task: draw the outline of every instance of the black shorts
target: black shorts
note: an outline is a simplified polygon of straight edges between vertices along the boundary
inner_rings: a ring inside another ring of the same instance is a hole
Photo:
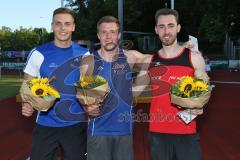
[[[124,136],[88,136],[87,141],[87,160],[133,160],[133,144],[132,135],[126,135]]]
[[[201,158],[199,142],[199,135],[197,134],[182,134],[184,135],[178,134],[169,134],[155,133],[151,132],[149,138],[150,136],[150,152],[151,160],[200,160]]]
[[[57,146],[60,146],[61,150],[62,159],[67,160],[85,160],[86,158],[85,153],[86,155],[86,124],[84,123],[78,123],[78,124],[70,126],[64,127],[51,127],[43,126],[36,124],[35,129],[34,127],[32,142],[32,147],[30,157],[31,160],[54,160],[55,158],[55,152],[57,148]]]

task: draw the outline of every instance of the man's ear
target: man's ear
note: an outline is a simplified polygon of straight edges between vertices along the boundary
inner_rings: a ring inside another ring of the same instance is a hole
[[[179,33],[181,29],[181,25],[179,23],[177,27],[178,27],[177,33],[178,32]]]
[[[100,39],[99,32],[98,34],[97,32],[97,36],[100,41]]]
[[[156,27],[155,25],[155,33],[158,35],[157,25]]]
[[[120,31],[118,35],[118,40],[120,40],[121,36],[121,35]]]
[[[51,24],[51,31],[53,31],[53,21]]]
[[[72,30],[74,33],[75,29],[75,25],[74,23]]]

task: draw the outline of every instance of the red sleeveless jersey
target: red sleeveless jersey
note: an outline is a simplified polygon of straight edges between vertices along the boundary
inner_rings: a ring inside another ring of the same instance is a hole
[[[172,58],[165,58],[161,56],[159,52],[153,56],[151,66],[149,69],[151,80],[151,85],[152,97],[149,116],[150,116],[150,129],[149,127],[150,132],[154,132],[174,134],[191,134],[196,133],[196,121],[193,121],[186,125],[183,120],[178,117],[177,113],[182,110],[182,109],[171,103],[170,97],[170,93],[169,93],[171,86],[183,76],[194,76],[194,69],[191,60],[191,50],[184,48],[178,55]]]

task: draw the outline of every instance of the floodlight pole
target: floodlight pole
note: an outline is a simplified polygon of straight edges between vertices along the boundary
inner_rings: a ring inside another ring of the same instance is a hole
[[[120,27],[121,37],[121,41],[123,38],[123,0],[118,0],[118,18],[120,22]]]
[[[64,4],[64,0],[61,0],[61,8],[63,8]]]
[[[174,0],[171,0],[171,9],[174,9]]]
[[[1,73],[2,75],[1,70],[1,64],[0,67],[0,80],[1,78]],[[2,57],[1,48],[0,46],[0,57]]]

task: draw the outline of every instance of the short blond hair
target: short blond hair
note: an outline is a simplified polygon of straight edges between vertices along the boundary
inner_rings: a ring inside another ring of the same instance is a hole
[[[99,32],[99,28],[102,23],[116,23],[118,27],[118,31],[120,31],[120,23],[118,19],[116,17],[112,16],[105,16],[101,18],[97,23],[97,32]]]

